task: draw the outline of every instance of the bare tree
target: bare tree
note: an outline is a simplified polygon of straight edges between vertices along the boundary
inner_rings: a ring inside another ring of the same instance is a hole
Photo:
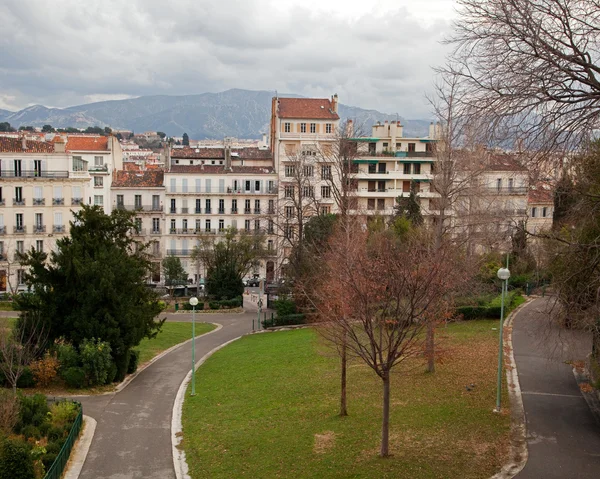
[[[330,248],[326,257],[326,268],[316,292],[314,303],[322,321],[321,334],[335,344],[344,343],[351,353],[366,363],[382,380],[383,391],[381,456],[389,456],[389,417],[391,372],[399,363],[422,355],[424,337],[422,333],[428,322],[444,314],[447,308],[446,301],[453,287],[461,283],[459,269],[450,249],[444,248],[435,249],[430,239],[425,234],[416,234],[400,243],[395,236],[385,232],[369,233],[360,227],[352,226],[350,233],[353,241],[347,245],[343,242],[347,234],[342,225],[330,242]]]
[[[600,2],[594,0],[458,0],[458,18],[455,31],[448,41],[454,48],[450,64],[442,70],[448,75],[456,76],[467,94],[460,100],[464,106],[483,112],[502,139],[508,136],[525,140],[525,149],[552,149],[561,146],[579,145],[580,139],[599,126],[600,114]]]
[[[11,386],[15,395],[18,381],[22,375],[25,367],[33,361],[45,347],[48,334],[48,330],[43,320],[38,313],[34,312],[21,313],[20,323],[14,327],[6,321],[0,327],[0,368]]]

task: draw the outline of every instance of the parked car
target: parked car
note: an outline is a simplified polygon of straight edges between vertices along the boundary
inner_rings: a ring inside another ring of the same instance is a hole
[[[255,277],[256,278],[251,278],[247,280],[246,281],[246,286],[249,287],[256,287],[260,286],[261,278]]]

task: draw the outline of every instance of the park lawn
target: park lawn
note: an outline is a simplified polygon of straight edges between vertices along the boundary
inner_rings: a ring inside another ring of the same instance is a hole
[[[351,363],[348,373],[348,418],[337,417],[339,397],[339,360],[312,329],[306,329],[246,336],[214,354],[198,371],[195,397],[186,396],[183,411],[183,445],[192,478],[277,478],[486,478],[499,471],[508,456],[510,420],[508,410],[499,415],[492,412],[495,405],[498,337],[497,321],[482,320],[450,324],[437,330],[437,337],[441,360],[434,374],[424,373],[424,363],[409,362],[392,377],[390,441],[391,458],[378,458],[381,422],[381,382],[371,370],[357,361]],[[503,405],[509,404],[504,386]],[[470,392],[464,386],[475,384]]]
[[[13,303],[8,301],[0,301],[0,311],[13,311]]]
[[[140,366],[147,362],[157,355],[173,346],[192,338],[192,326],[190,322],[165,322],[162,327],[156,338],[150,339],[145,338],[141,342],[135,349],[140,352],[140,356],[138,362]],[[195,328],[196,336],[200,336],[216,328],[216,325],[210,323],[196,322]]]

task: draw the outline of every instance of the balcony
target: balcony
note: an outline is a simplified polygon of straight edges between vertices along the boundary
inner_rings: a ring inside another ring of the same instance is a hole
[[[275,214],[275,210],[274,208],[270,208],[267,210],[267,214],[271,215],[274,214]]]
[[[159,235],[161,234],[161,230],[159,229],[152,229],[150,233],[152,235]]]
[[[254,210],[254,214],[256,215],[260,215],[261,213],[261,209],[259,208],[255,208]]]
[[[20,226],[14,226],[14,233],[17,234],[25,234],[26,232],[26,227],[22,225]]]
[[[169,211],[172,214],[176,214],[177,212],[177,211],[175,207],[171,207]]]
[[[245,208],[244,210],[244,214],[251,214],[251,209],[249,208]]]
[[[100,165],[91,165],[88,167],[88,171],[91,172],[108,172],[108,166],[107,164],[104,164]]]
[[[238,213],[238,209],[236,208],[232,208],[231,210],[231,214],[236,214]]]
[[[0,199],[0,206],[5,206],[5,199]]]
[[[53,198],[52,202],[53,206],[65,205],[64,204],[64,198]]]
[[[528,194],[528,187],[488,187],[487,189],[491,194],[504,195],[524,195]]]
[[[36,234],[44,234],[46,231],[46,226],[44,225],[34,225],[33,233]]]
[[[0,226],[0,235],[5,235],[6,233],[6,227],[4,226]]]
[[[137,227],[132,229],[132,234],[135,236],[145,236],[146,234],[146,230],[142,228],[137,228]]]
[[[167,251],[167,255],[170,256],[189,256],[190,254],[190,250],[186,249],[168,249]]]
[[[129,211],[146,212],[163,212],[163,205],[153,205],[131,204],[126,204],[118,203],[116,206],[117,209]]]
[[[205,214],[211,214],[212,211],[211,208],[205,208]]]
[[[45,205],[45,199],[41,198],[34,198],[33,201],[33,205],[36,206]]]
[[[64,225],[54,225],[53,228],[53,233],[65,233],[66,230]]]
[[[10,171],[0,171],[0,177],[5,178],[69,178],[69,172],[60,170],[61,171],[48,171],[30,170]]]
[[[72,206],[81,206],[83,202],[83,198],[72,198],[71,203]]]
[[[184,214],[188,214],[189,210],[189,208],[187,207],[182,207],[181,209],[181,213]]]
[[[25,206],[25,200],[23,199],[19,199],[13,198],[13,206]]]
[[[196,208],[195,210],[195,214],[201,214],[201,208]]]
[[[209,189],[204,188],[186,187],[181,186],[172,187],[168,186],[166,190],[168,194],[202,195],[200,196],[209,195],[239,195],[246,194],[250,195],[257,194],[277,194],[277,183],[275,183],[270,187],[267,185],[263,185],[263,188],[256,190],[247,190],[243,188],[239,188],[228,187],[224,188],[216,187],[212,187]]]
[[[218,214],[222,215],[225,214],[225,208],[219,208],[218,213]]]

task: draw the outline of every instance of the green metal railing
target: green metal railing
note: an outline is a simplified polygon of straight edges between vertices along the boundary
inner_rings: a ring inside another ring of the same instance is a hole
[[[80,403],[79,412],[75,420],[70,432],[54,462],[45,475],[44,479],[60,479],[61,476],[67,463],[73,446],[79,435],[82,425],[82,408]]]

